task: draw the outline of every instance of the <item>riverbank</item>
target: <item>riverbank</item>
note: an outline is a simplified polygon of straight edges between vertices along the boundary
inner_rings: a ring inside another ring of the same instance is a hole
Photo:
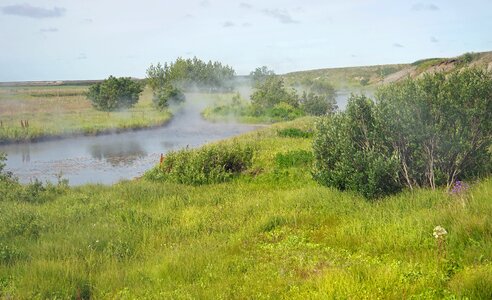
[[[195,186],[149,181],[143,178],[110,186],[92,185],[70,188],[62,184],[41,188],[35,184],[28,186],[0,185],[0,250],[0,296],[8,298],[76,298],[117,299],[194,298],[207,299],[228,298],[351,299],[380,298],[389,299],[405,297],[434,299],[451,298],[488,299],[492,293],[492,235],[490,231],[492,182],[489,178],[471,185],[464,193],[454,196],[439,190],[416,190],[370,202],[357,195],[322,187],[312,180],[309,156],[313,139],[310,134],[284,134],[290,132],[308,132],[313,130],[315,118],[303,118],[291,122],[281,123],[220,142],[225,145],[247,144],[255,148],[252,165],[246,172],[226,183]],[[438,224],[449,232],[441,244],[433,235],[433,230]]]
[[[135,107],[127,110],[107,113],[94,110],[85,96],[88,86],[31,86],[29,87],[0,87],[0,144],[6,144],[24,142],[33,142],[60,139],[83,135],[87,136],[153,128],[165,125],[171,120],[172,114],[168,111],[158,111],[152,105],[151,90],[145,89],[139,102]]]

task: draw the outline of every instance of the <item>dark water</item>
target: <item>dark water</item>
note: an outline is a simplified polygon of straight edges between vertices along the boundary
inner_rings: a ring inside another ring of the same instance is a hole
[[[196,147],[203,144],[240,134],[257,128],[257,126],[231,123],[211,123],[204,120],[200,117],[200,111],[207,105],[204,101],[201,105],[189,105],[176,113],[172,121],[166,127],[109,135],[104,135],[93,137],[80,137],[61,140],[0,146],[0,151],[8,154],[7,170],[11,171],[24,183],[28,183],[36,178],[43,181],[56,182],[58,174],[69,180],[69,185],[79,185],[89,183],[113,184],[123,179],[130,179],[140,176],[146,171],[158,163],[160,154],[187,147]]]

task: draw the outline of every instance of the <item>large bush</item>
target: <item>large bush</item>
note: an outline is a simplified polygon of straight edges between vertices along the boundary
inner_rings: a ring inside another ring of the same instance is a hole
[[[168,153],[161,164],[146,175],[147,178],[155,180],[163,180],[176,183],[196,185],[205,184],[218,183],[226,181],[231,179],[251,166],[253,154],[253,148],[248,146],[232,145],[211,145],[196,149],[187,149]]]
[[[92,85],[87,94],[87,98],[91,101],[94,108],[104,111],[112,111],[120,109],[133,107],[138,101],[140,95],[143,90],[142,84],[129,78],[125,77],[118,78],[111,76],[102,82]]]
[[[335,99],[334,94],[316,94],[312,92],[304,92],[300,100],[301,104],[301,107],[305,113],[316,116],[320,116],[332,113],[336,110],[337,107]]]
[[[320,183],[343,190],[356,190],[368,198],[374,198],[400,191],[401,187],[398,178],[398,165],[397,160],[392,154],[391,150],[385,147],[382,138],[379,134],[379,125],[375,113],[375,106],[373,102],[364,96],[352,96],[349,101],[346,112],[338,113],[331,117],[324,117],[318,121],[314,144],[315,163],[314,178]]]
[[[259,114],[263,113],[265,110],[274,108],[277,105],[283,102],[295,108],[299,106],[298,98],[295,91],[287,89],[282,78],[274,76],[268,76],[262,84],[260,84],[256,90],[251,96],[251,101],[253,106],[258,113]]]
[[[363,96],[352,96],[348,104],[347,110],[332,117],[326,117],[319,122],[314,144],[314,148],[316,159],[314,177],[323,184],[341,189],[356,190],[368,197],[377,197],[392,193],[405,186],[411,189],[415,187],[435,187],[445,185],[449,188],[457,179],[471,179],[491,173],[491,155],[489,151],[492,138],[492,78],[490,73],[480,69],[466,69],[445,75],[441,73],[426,76],[419,79],[410,79],[380,88],[377,93],[375,102]]]

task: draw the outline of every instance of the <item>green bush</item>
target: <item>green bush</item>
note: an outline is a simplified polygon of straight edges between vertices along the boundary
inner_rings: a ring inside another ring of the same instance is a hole
[[[244,171],[251,166],[253,155],[253,148],[249,146],[231,145],[213,145],[191,150],[187,149],[168,153],[160,166],[157,167],[146,174],[146,178],[153,180],[162,180],[176,183],[185,184],[196,185],[218,183],[227,181]]]
[[[286,121],[295,119],[304,115],[303,111],[287,103],[282,102],[277,104],[274,107],[267,110],[266,113],[269,116],[274,120],[279,121]]]
[[[329,94],[316,94],[312,92],[308,93],[304,92],[300,100],[303,111],[309,115],[320,116],[331,113],[335,111],[337,107],[334,92]]]
[[[283,79],[279,77],[271,76],[266,78],[266,79],[263,83],[259,85],[255,92],[251,96],[251,102],[253,106],[257,111],[260,114],[267,109],[271,109],[280,104],[283,103],[280,108],[277,107],[277,109],[281,109],[287,104],[291,107],[298,107],[298,98],[295,91],[291,91],[286,88]]]
[[[124,77],[118,78],[111,76],[102,82],[90,86],[87,97],[92,103],[93,107],[98,110],[105,111],[112,111],[124,108],[131,108],[138,102],[140,94],[143,90],[142,84],[129,78]]]
[[[405,81],[380,88],[377,93],[377,103],[364,96],[351,96],[346,111],[331,117],[325,117],[319,122],[314,144],[314,152],[316,158],[314,176],[320,183],[343,190],[355,190],[370,198],[379,197],[399,191],[404,185],[409,188],[420,187],[428,187],[435,188],[443,184],[449,188],[459,179],[473,179],[490,174],[492,164],[489,149],[492,139],[492,77],[490,73],[481,69],[464,69],[446,75],[439,73]]]
[[[319,182],[325,185],[334,187],[341,190],[354,190],[369,198],[376,198],[393,193],[398,192],[401,188],[398,178],[398,165],[395,157],[381,143],[380,138],[377,134],[378,126],[374,117],[374,105],[372,101],[364,96],[352,96],[349,100],[346,112],[337,114],[332,117],[325,117],[319,121],[313,147],[315,156],[315,165],[313,176]]]

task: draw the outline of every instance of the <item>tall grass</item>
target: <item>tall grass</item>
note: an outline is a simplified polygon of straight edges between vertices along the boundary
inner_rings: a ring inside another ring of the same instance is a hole
[[[37,191],[45,200],[36,202],[14,197],[0,198],[0,297],[20,299],[37,298],[181,299],[198,298],[208,299],[241,298],[350,299],[401,298],[430,299],[454,298],[491,299],[492,222],[491,179],[471,184],[471,188],[460,196],[452,196],[441,190],[417,190],[385,198],[376,202],[367,202],[360,196],[319,186],[311,179],[309,163],[286,163],[279,166],[276,157],[304,157],[311,147],[311,138],[281,137],[276,132],[287,128],[310,129],[313,121],[310,117],[247,134],[234,141],[256,146],[250,169],[258,171],[244,173],[230,182],[197,186],[144,180],[126,181],[112,186],[90,185],[74,188],[61,185]],[[439,224],[448,231],[445,254],[439,257],[432,229]],[[22,193],[30,187],[8,186],[0,195]]]

